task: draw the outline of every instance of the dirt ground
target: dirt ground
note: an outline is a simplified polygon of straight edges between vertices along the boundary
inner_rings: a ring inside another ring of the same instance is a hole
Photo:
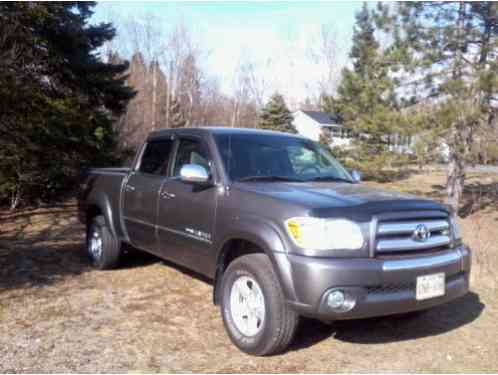
[[[498,291],[497,284],[498,254],[498,177],[479,173],[470,178],[461,222],[464,239],[474,250],[474,266],[471,293],[461,299],[433,309],[420,316],[390,317],[324,324],[311,320],[303,320],[291,350],[281,355],[264,358],[250,357],[240,352],[232,345],[224,331],[218,308],[212,304],[212,287],[206,280],[146,254],[134,253],[126,255],[121,268],[111,271],[95,271],[90,268],[83,252],[83,229],[75,217],[75,203],[70,201],[60,205],[32,210],[26,209],[14,213],[0,212],[0,372],[193,372],[391,372],[498,372]],[[405,176],[394,183],[381,184],[384,188],[416,193],[438,199],[442,196],[443,173]]]

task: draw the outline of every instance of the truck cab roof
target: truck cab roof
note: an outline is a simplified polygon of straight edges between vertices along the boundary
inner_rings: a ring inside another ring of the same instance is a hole
[[[179,135],[186,135],[190,134],[195,135],[215,134],[231,135],[229,134],[238,135],[244,134],[251,135],[267,135],[287,137],[304,138],[297,134],[293,134],[275,131],[250,128],[238,128],[215,126],[209,126],[207,127],[179,128],[174,129],[170,128],[161,129],[151,132],[147,140],[178,134]]]

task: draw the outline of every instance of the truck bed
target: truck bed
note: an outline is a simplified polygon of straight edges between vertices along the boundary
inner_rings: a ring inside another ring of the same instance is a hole
[[[86,223],[86,217],[85,213],[89,205],[97,205],[101,207],[111,207],[109,218],[117,224],[117,230],[120,230],[119,222],[121,191],[124,178],[129,174],[131,168],[115,168],[93,168],[83,171],[80,179],[79,196],[79,217],[81,222]]]

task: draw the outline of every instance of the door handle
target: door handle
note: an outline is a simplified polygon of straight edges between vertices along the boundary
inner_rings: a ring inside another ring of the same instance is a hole
[[[131,191],[129,192],[134,191],[135,191],[135,187],[131,185],[126,185],[126,191]]]
[[[171,199],[176,197],[176,195],[172,193],[169,193],[165,191],[163,191],[163,193],[162,191],[160,195],[161,197],[162,198],[167,199]]]

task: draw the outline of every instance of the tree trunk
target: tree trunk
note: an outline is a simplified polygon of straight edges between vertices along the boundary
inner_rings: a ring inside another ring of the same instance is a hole
[[[152,75],[153,75],[152,79],[153,83],[152,92],[152,129],[156,131],[156,109],[157,103],[156,105],[157,99],[157,68],[158,66],[156,61],[152,61]]]
[[[237,98],[234,104],[234,107],[231,118],[231,127],[235,127],[236,123],[237,125],[239,121],[239,101]]]
[[[467,137],[462,137],[463,126],[454,124],[450,130],[449,157],[447,180],[446,188],[447,190],[447,202],[457,214],[463,192],[465,177],[465,157],[464,153],[461,149],[462,146],[460,142],[469,140]],[[455,58],[455,64],[453,68],[453,79],[459,79],[462,77],[462,73],[464,42],[463,40],[464,36],[465,3],[460,0],[459,7],[457,25],[457,39],[458,47]]]
[[[465,162],[463,156],[456,150],[450,149],[449,158],[448,168],[447,183],[447,202],[457,213],[459,207],[463,192],[465,177]]]
[[[189,89],[188,96],[189,103],[188,110],[188,116],[186,120],[186,127],[191,127],[192,125],[193,115],[194,99],[193,94]]]
[[[10,208],[11,211],[14,211],[18,206],[20,202],[21,198],[21,194],[19,185],[16,185],[15,189],[12,194]]]
[[[170,123],[171,109],[171,103],[173,86],[172,82],[173,72],[173,64],[174,63],[170,62],[169,67],[167,83],[167,90],[166,95],[167,93],[166,104],[166,128],[170,128],[171,127]]]

